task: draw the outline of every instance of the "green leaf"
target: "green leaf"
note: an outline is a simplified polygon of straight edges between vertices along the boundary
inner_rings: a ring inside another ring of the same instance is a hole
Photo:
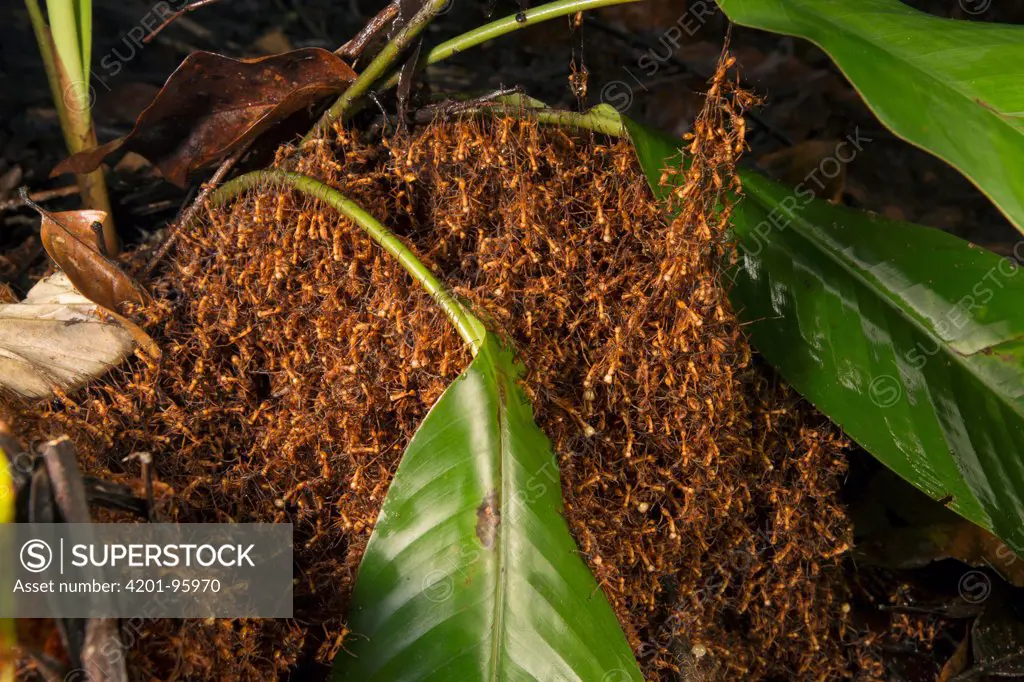
[[[1019,230],[1024,231],[1024,82],[1024,27],[944,19],[919,12],[896,0],[719,0],[728,17],[738,24],[805,38],[822,48],[833,59],[881,121],[901,138],[930,152],[958,169],[995,203]]]
[[[558,465],[545,436],[534,423],[531,405],[517,383],[522,369],[490,333],[470,366],[445,392],[412,439],[389,490],[359,569],[348,626],[354,633],[335,662],[334,680],[509,680],[548,679],[614,682],[643,679],[610,605],[579,554],[563,517]]]
[[[734,208],[731,225],[739,246],[730,297],[756,349],[802,394],[887,467],[935,499],[947,499],[951,509],[1002,538],[1019,554],[1024,555],[1024,457],[1024,306],[1024,279],[1019,268],[1009,260],[937,230],[880,218],[815,200],[807,189],[791,190],[750,171],[740,171],[745,196]],[[652,188],[660,182],[661,169],[677,157],[680,143],[625,119]]]

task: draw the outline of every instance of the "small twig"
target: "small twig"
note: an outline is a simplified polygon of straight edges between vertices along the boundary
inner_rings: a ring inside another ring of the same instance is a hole
[[[79,189],[77,185],[72,185],[28,194],[27,187],[22,187],[18,189],[19,197],[0,202],[0,211],[4,211],[29,205],[29,201],[39,203],[53,199],[71,196],[78,193]],[[27,195],[28,201],[25,200]]]
[[[389,4],[368,22],[353,38],[336,50],[336,54],[351,61],[355,61],[362,53],[370,42],[389,24],[398,16],[401,0],[393,0]]]
[[[481,96],[466,100],[447,100],[437,103],[421,107],[414,113],[414,120],[418,123],[428,123],[440,116],[447,116],[465,113],[474,113],[490,106],[507,110],[507,103],[494,101],[500,98],[521,94],[520,88],[506,88],[497,90]]]
[[[181,229],[195,218],[208,195],[224,178],[248,150],[251,140],[224,161],[207,183],[205,183],[193,201],[182,213],[178,219],[167,228],[169,233],[164,242],[147,264],[140,274],[144,277],[150,275],[157,265],[166,255],[174,244]]]
[[[147,44],[169,25],[182,16],[195,10],[219,1],[220,0],[198,0],[186,6],[169,16],[163,23],[158,26],[147,36],[143,39],[143,43]]]
[[[357,99],[365,95],[376,82],[387,72],[402,53],[408,48],[444,7],[448,0],[428,0],[422,8],[384,47],[381,51],[359,76],[339,97],[313,128],[303,139],[303,143],[309,142],[325,133],[333,122],[342,117]]]

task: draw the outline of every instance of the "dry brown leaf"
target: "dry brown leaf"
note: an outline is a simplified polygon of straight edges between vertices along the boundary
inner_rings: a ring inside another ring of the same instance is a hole
[[[185,186],[189,173],[217,162],[236,151],[273,125],[326,96],[342,92],[357,75],[338,55],[320,48],[305,48],[286,53],[253,59],[238,60],[201,50],[188,56],[171,76],[149,106],[142,112],[128,136],[74,155],[58,164],[53,173],[86,173],[98,167],[105,157],[121,148],[139,153],[157,166],[165,178],[176,185]]]
[[[55,213],[41,211],[42,219],[40,236],[44,247],[49,255],[66,274],[77,290],[89,300],[111,311],[123,312],[122,307],[124,303],[144,304],[148,298],[143,288],[124,272],[118,264],[100,253],[97,234],[93,225],[102,222],[106,215],[104,211],[88,210],[79,210]]]
[[[28,398],[44,398],[53,395],[53,386],[70,389],[104,373],[132,353],[135,347],[132,332],[113,319],[103,319],[97,305],[76,291],[66,273],[56,273],[38,282],[21,303],[0,305],[0,385]]]
[[[100,94],[93,109],[93,120],[102,121],[107,125],[126,126],[133,125],[138,117],[154,99],[159,92],[159,87],[148,83],[136,82],[123,82],[119,80],[112,83],[111,90]]]

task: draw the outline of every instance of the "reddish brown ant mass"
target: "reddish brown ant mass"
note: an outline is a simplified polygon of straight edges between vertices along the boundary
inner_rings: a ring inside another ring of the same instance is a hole
[[[850,544],[850,524],[836,497],[845,466],[841,441],[826,421],[751,362],[751,352],[726,298],[722,267],[728,206],[718,211],[742,145],[742,121],[726,102],[720,77],[690,141],[693,162],[671,200],[680,217],[667,221],[627,145],[508,118],[434,124],[408,138],[369,142],[340,127],[326,140],[280,151],[275,166],[314,176],[357,201],[404,239],[491,327],[509,337],[528,370],[524,386],[558,458],[569,522],[582,552],[608,596],[647,675],[655,679],[827,679],[878,673],[865,636],[845,622],[847,589],[838,558]],[[361,231],[336,213],[292,192],[267,188],[214,211],[181,235],[170,264],[148,284],[155,295],[144,326],[165,351],[159,363],[138,358],[86,390],[42,406],[10,403],[0,413],[28,438],[67,433],[76,441],[87,473],[126,479],[121,458],[139,449],[153,453],[160,480],[174,489],[172,516],[181,521],[292,522],[296,531],[296,620],[290,621],[143,622],[132,663],[144,677],[187,679],[267,679],[314,655],[326,663],[344,643],[345,609],[358,561],[402,451],[433,402],[468,363],[469,353],[431,299]]]

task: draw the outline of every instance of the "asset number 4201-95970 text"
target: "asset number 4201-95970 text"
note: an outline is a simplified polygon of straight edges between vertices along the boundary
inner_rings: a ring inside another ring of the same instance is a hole
[[[170,580],[156,579],[136,579],[126,582],[125,590],[131,592],[156,593],[168,592],[195,593],[209,592],[216,593],[220,591],[221,587],[220,581],[216,579],[174,579]]]

